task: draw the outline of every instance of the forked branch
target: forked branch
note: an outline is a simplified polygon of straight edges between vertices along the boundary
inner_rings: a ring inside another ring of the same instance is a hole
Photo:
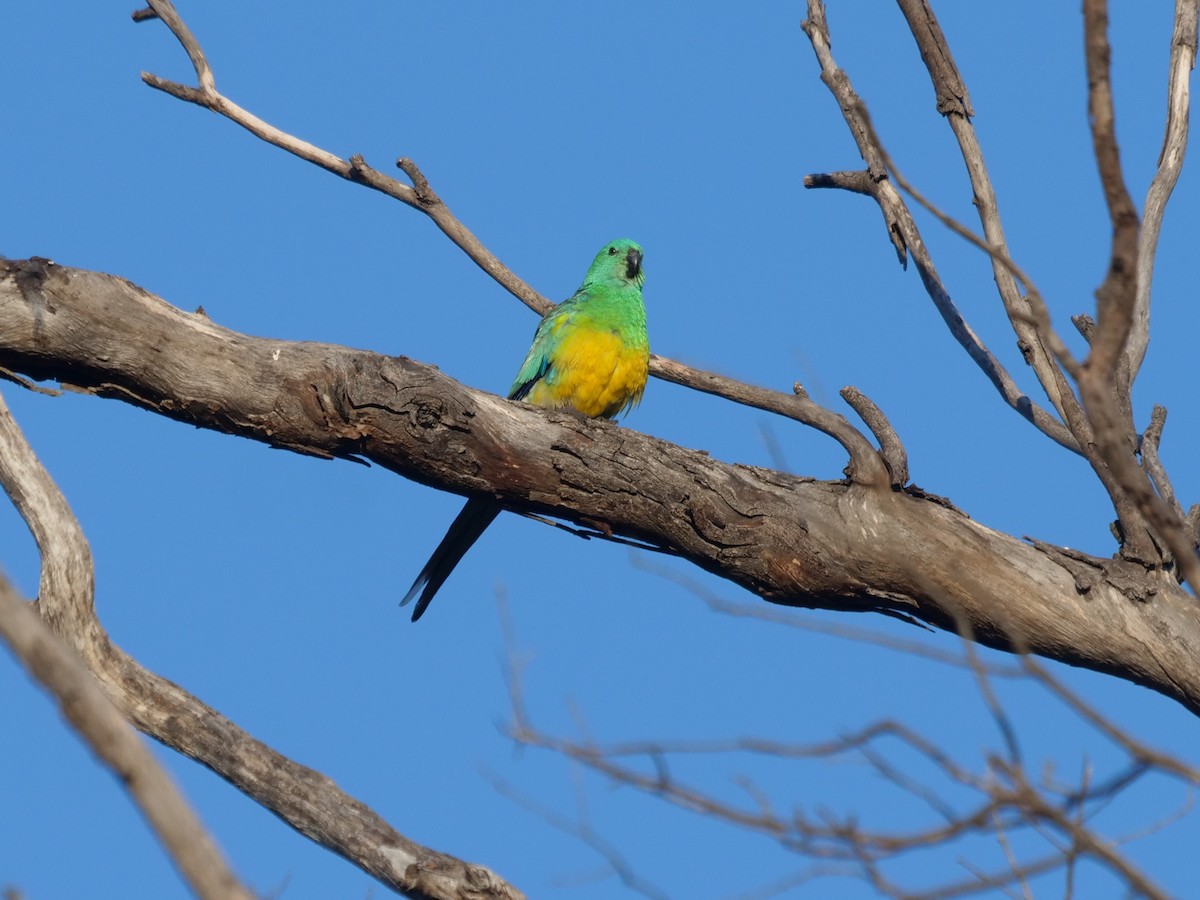
[[[964,82],[929,4],[923,0],[899,0],[936,92],[938,111],[946,116],[956,137],[972,186],[984,233],[980,237],[938,209],[903,179],[876,136],[865,106],[833,59],[823,2],[811,0],[805,28],[822,69],[822,79],[837,98],[852,135],[869,167],[867,173],[808,177],[806,186],[834,186],[872,195],[884,213],[891,235],[900,235],[918,267],[930,295],[954,335],[998,389],[1004,400],[1051,438],[1086,457],[1111,498],[1120,524],[1121,555],[1150,566],[1173,567],[1193,586],[1200,583],[1200,566],[1190,528],[1180,513],[1166,473],[1156,457],[1157,440],[1140,442],[1133,423],[1129,386],[1144,349],[1150,260],[1140,260],[1137,213],[1124,187],[1113,122],[1104,3],[1097,0],[1085,6],[1090,106],[1094,145],[1114,229],[1110,272],[1098,294],[1099,316],[1084,332],[1091,346],[1087,364],[1078,364],[1052,326],[1047,308],[1035,286],[1008,254],[995,195],[970,118],[974,114]],[[1019,344],[1061,420],[1030,401],[963,320],[938,278],[905,204],[891,184],[892,179],[945,225],[989,254],[1000,295]],[[1187,131],[1187,73],[1195,59],[1197,0],[1179,0],[1172,44],[1170,110],[1162,160],[1146,204],[1157,218],[1142,244],[1155,241],[1162,209],[1181,164]],[[1148,448],[1153,456],[1138,461],[1139,446]],[[1078,398],[1066,375],[1077,380]]]
[[[1106,278],[1096,292],[1097,315],[1088,357],[1079,376],[1080,394],[1094,429],[1096,450],[1159,541],[1165,544],[1183,577],[1195,591],[1200,589],[1200,558],[1187,525],[1155,490],[1149,474],[1137,461],[1137,435],[1132,423],[1127,347],[1136,319],[1139,262],[1138,215],[1124,182],[1117,142],[1111,78],[1107,7],[1105,0],[1084,0],[1085,55],[1088,77],[1089,118],[1094,150],[1112,226],[1110,257]],[[1134,535],[1126,535],[1134,557],[1150,561],[1157,555]]]

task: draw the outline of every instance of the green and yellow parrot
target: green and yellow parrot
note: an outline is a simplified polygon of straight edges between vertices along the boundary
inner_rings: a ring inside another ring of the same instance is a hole
[[[594,258],[582,284],[573,296],[550,311],[539,324],[531,347],[507,397],[551,409],[571,408],[586,416],[610,418],[637,404],[643,393],[648,377],[649,349],[641,288],[644,282],[641,246],[623,238],[607,244]],[[421,593],[411,620],[418,620],[459,561],[500,512],[502,508],[491,499],[469,499],[401,602],[405,606]]]

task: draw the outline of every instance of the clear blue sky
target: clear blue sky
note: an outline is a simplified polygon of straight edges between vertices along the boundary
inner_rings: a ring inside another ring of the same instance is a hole
[[[910,722],[973,765],[999,743],[969,675],[868,644],[714,615],[682,587],[631,567],[631,552],[506,515],[485,535],[417,626],[396,605],[461,501],[374,468],[307,459],[91,397],[44,398],[5,383],[0,388],[86,529],[96,557],[99,614],[117,643],[281,751],[329,776],[417,841],[492,867],[534,897],[591,899],[625,895],[594,851],[496,791],[496,778],[570,819],[582,816],[669,897],[735,897],[802,868],[785,850],[607,784],[542,751],[517,752],[497,727],[508,717],[496,592],[508,595],[533,718],[546,729],[573,733],[579,715],[597,739],[757,736],[813,742],[891,716]],[[264,119],[344,157],[358,152],[385,171],[397,156],[412,156],[462,220],[519,274],[551,298],[567,297],[604,241],[629,235],[645,246],[651,341],[656,352],[783,391],[799,378],[818,400],[838,407],[837,388],[854,383],[886,410],[908,446],[915,480],[995,529],[1110,554],[1109,505],[1087,467],[1010,413],[942,326],[914,271],[901,271],[872,202],[840,192],[805,192],[803,174],[858,167],[858,156],[801,31],[802,4],[698,4],[613,7],[541,1],[514,11],[496,4],[182,2],[180,11],[205,46],[222,91]],[[332,342],[430,362],[468,385],[504,393],[526,349],[536,321],[417,213],[283,154],[219,118],[144,87],[139,70],[191,82],[186,56],[160,23],[131,24],[127,6],[72,2],[8,8],[0,75],[6,90],[0,253],[120,274],[186,310],[202,304],[216,323],[255,335]],[[1091,306],[1106,263],[1108,225],[1089,148],[1078,4],[938,5],[970,90],[1014,255],[1037,280],[1059,323]],[[186,892],[127,798],[6,654],[0,654],[5,736],[0,744],[0,875],[33,897],[177,897]],[[904,172],[954,214],[969,217],[971,193],[911,40],[891,5],[832,4],[833,45]],[[1154,401],[1171,409],[1162,454],[1185,504],[1198,499],[1193,240],[1200,197],[1193,165],[1181,178],[1159,254],[1151,352],[1135,397],[1143,425]],[[293,899],[369,896],[371,879],[293,832],[203,768],[158,750],[250,886]],[[762,429],[771,429],[792,472],[839,479],[841,450],[817,432],[655,381],[625,425],[733,461],[773,466]],[[1119,135],[1131,189],[1143,196],[1160,147],[1170,9],[1164,4],[1113,4]],[[732,797],[735,776],[753,776],[786,809],[857,811],[863,824],[925,822],[861,766],[778,765],[741,760],[692,761],[679,769]],[[1102,777],[1114,754],[1034,687],[1002,685],[1035,773],[1049,760],[1068,778],[1090,761]],[[921,217],[943,279],[970,322],[1033,394],[983,258]],[[1195,760],[1196,719],[1164,698],[1105,677],[1059,669],[1067,681],[1143,738]],[[1136,861],[1177,894],[1194,884],[1195,819],[1127,847]],[[1176,786],[1152,779],[1105,814],[1116,835],[1141,830],[1184,800]],[[1,509],[0,564],[28,595],[36,591],[37,555],[17,515]],[[950,853],[897,869],[914,886],[966,875]],[[954,637],[856,617],[884,633],[953,649]],[[809,887],[808,897],[865,897],[859,882],[833,878]],[[667,561],[728,599],[758,603],[740,589]],[[1085,868],[1078,894],[1102,897],[1114,884]],[[1003,864],[994,845],[971,857],[989,867]]]

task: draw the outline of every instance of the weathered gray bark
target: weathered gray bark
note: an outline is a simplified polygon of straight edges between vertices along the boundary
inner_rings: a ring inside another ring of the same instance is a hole
[[[255,338],[219,327],[201,313],[187,314],[122,279],[34,260],[0,262],[0,365],[32,378],[59,380],[87,392],[123,400],[186,422],[318,456],[366,459],[420,482],[461,493],[487,493],[514,509],[549,513],[655,543],[778,604],[856,611],[896,611],[950,630],[966,624],[983,643],[1009,647],[1012,638],[1043,656],[1102,671],[1155,689],[1200,712],[1200,609],[1170,576],[1135,565],[1027,543],[976,523],[961,512],[920,492],[823,482],[726,462],[611,424],[551,413],[467,388],[422,363],[331,345]]]

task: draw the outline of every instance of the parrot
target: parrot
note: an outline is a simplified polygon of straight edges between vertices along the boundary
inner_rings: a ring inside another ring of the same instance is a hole
[[[524,401],[543,408],[571,410],[583,416],[611,419],[639,403],[648,379],[649,349],[642,289],[644,282],[642,247],[630,239],[613,240],[597,253],[576,293],[549,311],[538,324],[531,346],[507,396],[511,400]],[[469,499],[401,602],[404,607],[420,594],[411,619],[416,623],[463,556],[503,509],[491,498]]]

